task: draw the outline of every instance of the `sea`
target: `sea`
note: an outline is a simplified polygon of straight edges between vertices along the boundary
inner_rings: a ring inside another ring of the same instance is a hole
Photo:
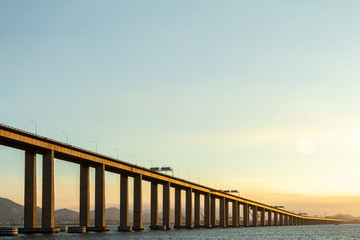
[[[36,239],[40,240],[47,239],[47,240],[64,239],[72,240],[77,239],[102,239],[106,240],[125,239],[147,240],[166,239],[217,239],[268,240],[280,239],[289,240],[295,239],[298,240],[345,240],[360,239],[360,225],[342,224],[344,225],[322,225],[300,226],[285,226],[263,227],[253,227],[243,228],[245,227],[233,228],[191,229],[172,229],[167,231],[155,230],[150,230],[147,226],[144,231],[122,232],[117,232],[117,226],[112,226],[109,232],[90,232],[82,234],[62,232],[54,234],[34,234],[30,235],[20,234],[15,237],[0,237],[0,240],[11,239]]]

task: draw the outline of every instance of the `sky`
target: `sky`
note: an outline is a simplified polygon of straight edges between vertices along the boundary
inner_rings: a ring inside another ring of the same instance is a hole
[[[0,1],[0,123],[35,133],[35,124],[39,135],[65,142],[67,137],[70,144],[146,167],[171,166],[176,176],[219,189],[237,189],[242,196],[271,205],[284,205],[288,210],[316,215],[352,214],[359,217],[360,179],[360,94],[360,58],[360,1],[214,1],[110,1],[33,1]],[[0,195],[23,204],[24,152],[0,146]],[[55,208],[79,209],[79,166],[55,159]],[[107,172],[106,179],[106,206],[119,206],[119,177]],[[41,156],[38,156],[38,205],[41,205]],[[92,195],[94,172],[92,168]]]

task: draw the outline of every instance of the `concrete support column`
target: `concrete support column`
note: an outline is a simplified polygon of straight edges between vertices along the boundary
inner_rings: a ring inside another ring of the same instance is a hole
[[[200,226],[200,194],[197,192],[195,192],[195,202],[194,211],[195,219],[194,226],[197,228],[201,227]]]
[[[252,206],[253,213],[252,218],[253,216],[253,222],[252,226],[255,227],[259,226],[258,225],[258,219],[257,206]]]
[[[175,189],[175,228],[180,228],[182,224],[181,204],[181,189],[177,187]]]
[[[118,228],[119,231],[130,231],[132,230],[132,226],[129,226],[129,207],[128,180],[128,176],[124,174],[121,174],[120,181],[120,225]]]
[[[249,205],[246,203],[244,203],[243,206],[243,223],[244,227],[249,227]]]
[[[281,226],[284,226],[284,214],[280,213],[279,216],[280,220],[279,223],[280,221],[279,225]]]
[[[24,208],[24,228],[28,229],[37,228],[37,205],[36,170],[36,153],[33,151],[25,151],[25,177]]]
[[[205,227],[211,227],[211,218],[210,203],[211,205],[210,200],[210,195],[209,193],[205,193],[204,196],[204,223]]]
[[[261,226],[266,226],[265,219],[265,210],[263,207],[261,210]]]
[[[216,227],[216,200],[215,196],[212,195],[211,198],[211,223],[212,227]]]
[[[54,168],[54,151],[50,150],[43,155],[43,173],[42,206],[42,228],[51,229],[55,228],[54,223]]]
[[[142,175],[140,174],[138,174],[134,176],[134,217],[134,223],[133,230],[143,230],[144,228],[142,224]]]
[[[105,166],[106,165],[102,164],[98,166],[97,166],[95,170],[95,227],[98,228],[104,228],[105,226]]]
[[[90,193],[89,174],[89,166],[82,164],[80,166],[80,226],[90,227]]]
[[[278,212],[274,211],[273,214],[274,212],[274,217],[273,226],[278,226],[279,222],[278,224]]]
[[[288,215],[284,215],[284,224],[285,226],[289,226],[289,216]]]
[[[225,226],[227,227],[229,224],[229,202],[226,198],[225,201],[225,217],[224,215],[225,219]]]
[[[186,190],[186,227],[189,228],[193,228],[193,227],[192,220],[193,222],[192,215],[192,190],[193,189],[189,188],[187,189]]]
[[[222,197],[220,199],[220,227],[226,227],[225,220],[225,199],[226,198]]]
[[[152,229],[156,229],[158,225],[158,184],[154,182],[151,182],[151,223],[150,228]]]
[[[163,184],[163,224],[166,228],[167,229],[171,229],[171,225],[170,220],[171,220],[170,215],[170,184],[171,183],[167,182]]]
[[[268,210],[268,217],[267,226],[272,226],[272,211],[270,210]]]
[[[233,201],[232,204],[232,226],[234,227],[238,227],[239,225],[239,203],[237,201]]]

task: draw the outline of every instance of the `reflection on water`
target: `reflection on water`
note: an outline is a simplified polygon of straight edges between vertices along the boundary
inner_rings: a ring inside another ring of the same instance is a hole
[[[322,225],[314,226],[293,226],[245,228],[227,228],[223,229],[219,228],[209,229],[195,229],[191,230],[185,229],[174,229],[167,231],[154,231],[146,227],[144,231],[138,232],[117,232],[117,226],[112,226],[110,232],[103,232],[99,233],[91,232],[84,234],[71,234],[63,232],[55,234],[44,235],[40,234],[28,235],[20,234],[16,237],[0,237],[0,239],[66,239],[70,240],[77,239],[106,239],[110,240],[117,239],[141,239],[145,240],[166,239],[249,239],[268,240],[281,239],[292,240],[290,239],[305,240],[309,239],[318,240],[327,240],[332,239],[343,240],[360,239],[360,225]]]

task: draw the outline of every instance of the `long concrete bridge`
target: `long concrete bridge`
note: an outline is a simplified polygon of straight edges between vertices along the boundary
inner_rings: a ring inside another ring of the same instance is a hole
[[[65,161],[80,164],[80,226],[86,227],[87,231],[105,231],[110,229],[105,224],[105,170],[120,175],[120,222],[119,231],[144,230],[142,219],[142,180],[151,182],[151,229],[171,229],[170,214],[170,189],[175,188],[175,228],[221,227],[278,226],[328,224],[339,224],[341,220],[303,216],[244,198],[235,196],[215,189],[154,171],[70,145],[4,125],[0,125],[0,144],[25,151],[25,176],[24,229],[18,229],[25,233],[40,232],[56,232],[60,230],[55,227],[54,214],[54,158]],[[42,221],[41,228],[37,226],[36,154],[43,154],[42,205]],[[90,225],[89,167],[95,168],[95,226]],[[133,226],[129,226],[129,205],[128,180],[130,176],[134,179],[133,209]],[[159,226],[158,207],[158,187],[160,183],[163,187],[163,224]],[[182,191],[186,192],[185,224],[182,221]],[[201,222],[200,209],[202,204],[205,212]],[[228,210],[231,202],[232,211],[231,217]],[[216,207],[216,200],[220,202],[218,211]],[[203,204],[200,203],[200,195],[203,195]],[[215,221],[219,213],[219,223]],[[249,220],[252,214],[252,221]],[[230,225],[230,216],[232,220]]]

